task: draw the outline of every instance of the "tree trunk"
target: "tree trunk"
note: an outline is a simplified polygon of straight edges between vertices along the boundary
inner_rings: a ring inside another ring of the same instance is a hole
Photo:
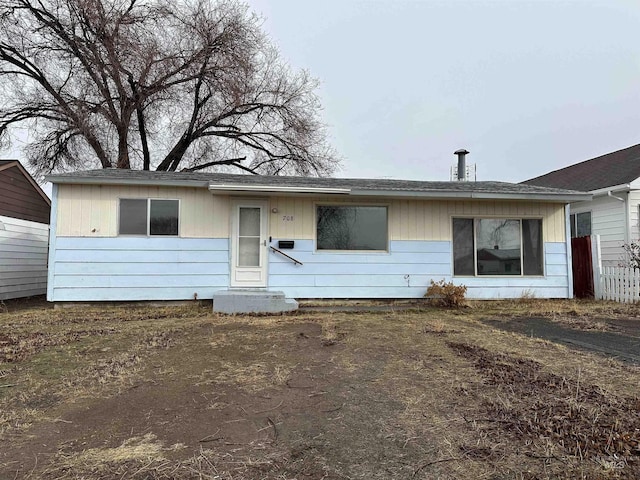
[[[143,154],[143,170],[150,171],[150,156],[147,139],[147,136],[142,107],[138,106],[136,110],[137,114],[137,119],[139,128],[139,132],[142,146]]]
[[[190,137],[185,134],[174,146],[157,168],[156,171],[175,171],[191,143]]]
[[[119,129],[118,134],[119,139],[118,144],[118,151],[117,168],[122,169],[130,169],[130,164],[128,148],[128,133],[126,129]]]

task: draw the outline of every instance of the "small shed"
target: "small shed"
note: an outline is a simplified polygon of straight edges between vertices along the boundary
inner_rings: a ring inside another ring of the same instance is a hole
[[[10,299],[45,294],[47,281],[47,261],[50,211],[52,202],[18,160],[0,160],[0,301]]]

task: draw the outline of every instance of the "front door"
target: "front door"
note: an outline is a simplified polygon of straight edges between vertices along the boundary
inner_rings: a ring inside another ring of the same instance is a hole
[[[231,287],[267,287],[267,261],[268,257],[267,236],[268,202],[264,200],[233,200],[231,231],[232,235],[231,256]]]

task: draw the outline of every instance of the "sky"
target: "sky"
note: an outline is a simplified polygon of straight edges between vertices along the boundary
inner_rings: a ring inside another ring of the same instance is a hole
[[[264,28],[292,68],[304,68],[321,81],[320,96],[332,143],[343,160],[343,168],[336,176],[428,180],[450,180],[450,168],[457,163],[453,151],[464,148],[471,152],[466,161],[476,165],[477,180],[519,182],[594,157],[640,143],[640,0],[577,0],[573,1],[475,0],[326,0],[315,2],[296,0],[247,0],[252,9],[264,17]]]
[[[640,143],[640,0],[321,0],[247,0],[249,7],[263,18],[263,28],[278,47],[284,60],[294,69],[306,69],[321,82],[318,90],[331,142],[344,162],[338,177],[390,178],[434,181],[449,180],[451,167],[457,164],[453,151],[464,148],[470,151],[467,162],[476,165],[476,180],[519,182],[594,157]],[[16,150],[9,158],[22,158]]]

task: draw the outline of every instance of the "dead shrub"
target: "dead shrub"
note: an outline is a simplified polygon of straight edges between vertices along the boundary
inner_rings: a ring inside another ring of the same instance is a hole
[[[449,308],[461,308],[465,303],[465,299],[467,287],[463,285],[456,285],[451,282],[446,282],[444,279],[437,282],[432,281],[426,292],[425,297],[429,299],[432,304]]]

